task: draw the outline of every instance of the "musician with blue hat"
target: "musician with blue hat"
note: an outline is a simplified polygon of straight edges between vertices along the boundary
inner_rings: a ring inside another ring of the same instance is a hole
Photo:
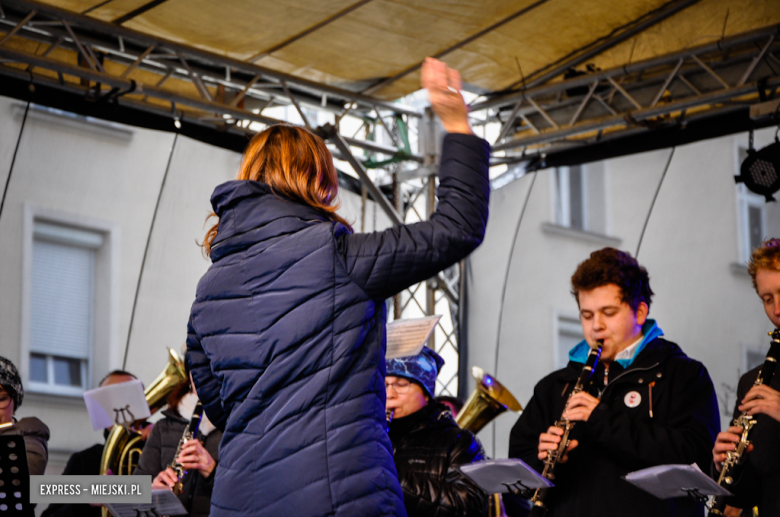
[[[394,459],[403,493],[405,505],[409,517],[424,516],[487,516],[489,496],[454,467],[485,459],[485,453],[479,440],[469,431],[461,428],[456,424],[450,411],[446,406],[434,400],[435,382],[444,361],[432,348],[425,347],[418,355],[388,360],[385,380],[389,434],[393,447]]]

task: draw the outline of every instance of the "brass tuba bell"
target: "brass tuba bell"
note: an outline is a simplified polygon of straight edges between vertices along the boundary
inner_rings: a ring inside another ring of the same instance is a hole
[[[102,456],[100,470],[101,475],[107,474],[109,470],[115,475],[131,475],[138,462],[143,448],[140,432],[116,424],[109,434]],[[147,403],[152,414],[165,406],[167,398],[174,388],[186,379],[184,363],[176,351],[168,347],[168,359],[164,369],[144,392]]]
[[[476,434],[500,414],[508,409],[515,412],[521,412],[522,408],[520,404],[511,393],[502,384],[479,367],[475,366],[472,369],[472,375],[477,382],[476,388],[471,394],[456,418],[456,422],[459,426]]]

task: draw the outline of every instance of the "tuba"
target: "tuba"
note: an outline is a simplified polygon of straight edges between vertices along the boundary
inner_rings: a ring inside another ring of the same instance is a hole
[[[476,388],[471,394],[456,418],[456,422],[461,428],[466,429],[476,434],[500,414],[508,409],[515,412],[521,412],[522,408],[520,404],[511,393],[499,382],[479,367],[475,366],[472,369],[472,375],[477,382]]]
[[[475,366],[472,369],[472,375],[477,382],[476,388],[471,394],[456,418],[456,422],[461,428],[466,429],[476,434],[499,415],[508,409],[515,412],[521,412],[522,408],[520,404],[511,393],[502,384],[479,367]],[[505,516],[501,494],[490,494],[489,507],[491,517]]]
[[[104,447],[100,468],[100,474],[103,475],[109,472],[116,475],[131,475],[137,463],[143,448],[141,434],[130,428],[119,425],[115,425],[112,429]],[[152,414],[166,405],[167,398],[174,388],[186,379],[184,364],[177,352],[169,348],[166,367],[145,390],[145,398]]]

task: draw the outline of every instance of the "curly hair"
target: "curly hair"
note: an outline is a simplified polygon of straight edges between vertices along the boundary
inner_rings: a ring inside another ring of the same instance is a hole
[[[761,246],[753,251],[748,262],[748,271],[751,277],[754,288],[758,291],[757,287],[756,276],[758,269],[765,269],[780,272],[780,239],[776,238],[772,238],[763,242]]]
[[[613,248],[607,247],[592,253],[588,259],[579,264],[571,279],[572,287],[572,293],[579,304],[579,292],[590,291],[596,288],[611,284],[617,285],[621,292],[621,301],[628,304],[635,314],[642,301],[650,308],[652,294],[654,294],[649,285],[649,276],[647,270],[638,264],[637,260],[628,253]]]

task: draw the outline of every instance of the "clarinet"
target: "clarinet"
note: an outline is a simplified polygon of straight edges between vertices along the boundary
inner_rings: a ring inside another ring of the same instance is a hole
[[[597,348],[590,351],[586,363],[582,369],[577,381],[565,404],[561,418],[552,425],[563,430],[563,434],[557,450],[549,450],[543,471],[541,475],[549,480],[554,480],[554,470],[558,462],[563,455],[569,443],[569,436],[575,424],[564,417],[572,396],[583,391],[594,372],[602,351],[603,341],[599,340],[597,344]],[[532,499],[533,507],[528,517],[541,517],[546,515],[548,509],[545,503],[549,489],[536,489]]]
[[[755,417],[749,416],[745,410],[740,416],[733,421],[733,425],[742,429],[739,443],[734,451],[728,451],[726,459],[722,464],[722,469],[717,483],[722,486],[733,484],[732,471],[740,462],[750,443],[750,434],[753,427],[757,422]],[[767,385],[771,383],[780,353],[780,327],[769,334],[772,339],[770,349],[754,383],[754,386]],[[709,506],[709,515],[724,515],[723,511],[726,505],[725,496],[713,496]]]
[[[389,432],[389,426],[394,416],[395,410],[396,409],[386,409],[386,432]]]
[[[182,493],[183,489],[183,479],[187,472],[177,460],[185,443],[190,440],[196,437],[203,414],[203,407],[200,401],[195,406],[192,417],[179,442],[172,463],[168,466],[173,469],[177,476],[177,481],[173,488],[173,492],[178,495]]]

